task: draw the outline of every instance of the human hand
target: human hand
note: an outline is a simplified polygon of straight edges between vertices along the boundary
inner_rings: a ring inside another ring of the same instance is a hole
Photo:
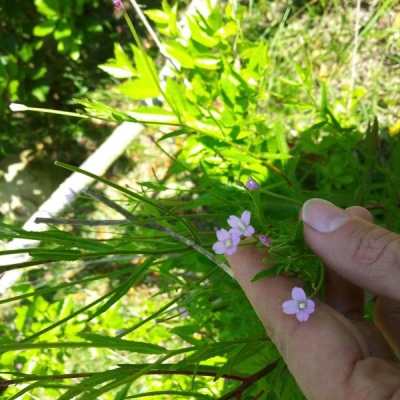
[[[257,248],[253,245],[239,247],[235,254],[227,257],[237,280],[245,292],[272,340],[276,345],[287,365],[307,399],[312,400],[346,399],[361,400],[400,399],[400,365],[395,362],[390,346],[400,355],[400,236],[374,225],[371,214],[363,207],[353,207],[343,210],[323,200],[311,199],[304,204],[301,216],[304,223],[304,238],[309,246],[327,267],[325,304],[316,300],[315,311],[306,322],[299,322],[295,317],[282,313],[282,303],[290,298],[293,287],[302,285],[298,279],[281,276],[251,282],[255,275],[267,267],[261,260],[268,257],[268,249]],[[364,322],[364,289],[378,296],[374,311],[374,325]]]

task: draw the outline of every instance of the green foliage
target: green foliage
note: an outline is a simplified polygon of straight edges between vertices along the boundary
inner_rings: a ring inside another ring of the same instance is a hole
[[[107,89],[109,82],[107,75],[97,67],[111,57],[115,41],[127,36],[124,21],[114,15],[112,1],[107,2],[96,0],[39,0],[31,1],[17,0],[12,2],[0,0],[0,40],[2,44],[0,54],[0,157],[28,149],[36,149],[39,145],[44,157],[62,158],[66,161],[74,163],[84,159],[86,151],[75,142],[80,137],[90,138],[98,144],[110,130],[98,125],[86,124],[76,124],[76,120],[71,118],[55,118],[51,115],[30,113],[23,116],[12,116],[8,105],[13,102],[25,104],[32,107],[43,107],[75,111],[70,98],[84,98],[88,93],[96,90],[100,98],[110,98]],[[147,2],[154,5],[154,1]]]
[[[0,255],[29,252],[33,261],[25,264],[0,266],[0,271],[45,263],[47,272],[34,271],[28,282],[13,286],[11,297],[0,300],[4,306],[0,347],[3,379],[12,379],[6,392],[12,398],[28,398],[26,392],[40,398],[81,399],[175,398],[224,399],[234,398],[297,399],[304,398],[237,283],[218,267],[225,261],[210,254],[216,227],[226,227],[227,218],[249,209],[256,232],[272,238],[268,262],[272,267],[255,276],[254,281],[287,271],[302,278],[311,294],[322,295],[324,273],[322,263],[305,247],[297,217],[302,202],[310,197],[323,197],[341,206],[358,204],[371,209],[378,221],[394,230],[400,230],[397,206],[399,197],[400,143],[373,117],[366,124],[358,114],[366,91],[361,87],[350,91],[350,102],[344,93],[336,94],[333,85],[316,75],[305,43],[292,50],[285,35],[287,13],[265,32],[258,32],[258,25],[246,28],[253,17],[253,1],[247,8],[234,2],[219,2],[214,8],[205,0],[201,9],[179,24],[179,5],[162,1],[162,8],[144,11],[161,35],[161,51],[157,58],[144,53],[140,43],[126,47],[114,43],[114,57],[99,62],[99,68],[113,77],[116,88],[129,105],[123,111],[93,98],[74,100],[88,117],[107,121],[144,123],[152,129],[153,145],[169,155],[167,178],[140,182],[138,190],[59,162],[61,167],[93,177],[120,197],[114,202],[101,195],[91,195],[127,219],[120,225],[107,228],[107,239],[100,239],[90,219],[78,235],[53,228],[48,232],[27,232],[13,226],[0,224],[0,239],[24,238],[40,241],[42,247],[4,252]],[[88,31],[75,22],[85,15],[85,2],[37,1],[35,6],[42,19],[32,30],[37,40],[52,36],[57,42],[57,51],[77,61]],[[171,69],[164,81],[159,79],[160,60],[169,62]],[[258,191],[247,190],[243,183],[251,176],[262,186]],[[315,18],[324,13],[319,5],[309,8],[309,16]],[[159,97],[160,105],[137,104],[148,97]],[[177,152],[163,150],[170,142],[177,146]],[[154,131],[162,124],[162,134]],[[93,33],[99,27],[93,22]],[[74,275],[67,274],[73,266]]]

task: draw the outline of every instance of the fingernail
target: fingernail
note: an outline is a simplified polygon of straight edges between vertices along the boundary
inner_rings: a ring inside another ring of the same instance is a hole
[[[317,231],[323,233],[328,233],[332,232],[338,228],[349,219],[349,216],[341,209],[326,200],[318,199],[310,199],[305,202],[302,209],[302,220],[307,224]]]

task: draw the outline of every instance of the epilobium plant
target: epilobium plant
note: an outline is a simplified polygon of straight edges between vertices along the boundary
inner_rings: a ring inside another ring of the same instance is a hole
[[[139,353],[138,363],[107,371],[89,373],[80,385],[66,389],[71,399],[78,391],[85,400],[99,398],[110,389],[122,388],[113,398],[138,393],[140,385],[127,389],[134,380],[147,379],[146,390],[158,398],[161,378],[167,379],[166,390],[176,376],[174,398],[187,388],[189,394],[220,384],[220,398],[264,397],[266,389],[279,398],[303,399],[295,394],[295,383],[285,376],[284,395],[280,377],[286,370],[279,367],[269,380],[268,375],[276,366],[277,353],[255,316],[239,287],[232,279],[232,272],[219,254],[232,255],[237,251],[241,237],[249,237],[260,231],[253,243],[268,247],[266,267],[253,281],[289,272],[304,282],[307,293],[317,292],[323,283],[322,263],[312,255],[304,244],[301,224],[297,220],[298,211],[306,197],[334,189],[339,199],[346,199],[346,184],[354,193],[354,185],[367,170],[348,148],[354,149],[360,133],[344,129],[329,108],[329,90],[323,91],[320,101],[313,96],[314,112],[309,108],[313,71],[305,71],[298,58],[294,67],[295,76],[283,76],[282,81],[273,79],[269,37],[259,41],[244,31],[241,22],[246,10],[228,2],[222,2],[198,1],[205,7],[189,17],[184,33],[176,19],[182,8],[163,0],[163,9],[144,11],[162,34],[159,45],[161,55],[167,58],[173,67],[161,82],[157,75],[157,65],[143,49],[121,1],[115,0],[114,5],[125,17],[134,34],[136,45],[130,47],[115,45],[115,57],[101,67],[121,83],[116,90],[130,98],[128,111],[118,110],[93,100],[78,100],[84,108],[77,113],[57,113],[84,119],[93,118],[113,122],[139,122],[150,126],[154,137],[152,144],[163,150],[162,144],[182,138],[179,151],[171,155],[168,173],[179,185],[182,175],[196,185],[181,198],[161,199],[160,193],[168,188],[168,179],[139,183],[142,190],[136,191],[99,177],[95,178],[123,194],[128,209],[88,191],[84,193],[124,216],[123,220],[82,220],[90,227],[108,224],[112,240],[76,238],[72,233],[53,230],[49,247],[49,235],[13,229],[13,234],[43,240],[43,248],[29,250],[39,264],[53,260],[86,261],[128,255],[127,268],[110,272],[115,287],[101,299],[93,302],[91,314],[86,316],[86,307],[78,314],[71,304],[63,319],[53,323],[43,319],[43,330],[30,335],[22,313],[17,320],[18,335],[25,338],[20,350],[26,350],[30,339],[47,339],[50,331],[60,330],[58,340],[66,346],[89,345]],[[155,308],[153,315],[131,315],[132,305],[120,321],[114,317],[121,309],[119,301],[150,270],[154,287],[162,293],[159,298],[140,296],[134,302],[147,300],[145,310]],[[310,317],[316,306],[301,288],[293,288],[291,300],[283,302],[282,311],[305,323]],[[303,122],[294,142],[285,132],[296,130],[291,117],[292,104],[285,104],[287,98],[302,102],[302,93],[307,82],[307,106],[312,127]],[[207,221],[212,221],[215,215],[230,215],[232,209],[247,210],[228,219],[229,228],[216,230],[217,240],[212,247],[214,254],[202,246],[215,240]],[[11,111],[54,112],[12,103]],[[164,104],[149,107],[137,104],[147,98],[163,98]],[[378,200],[384,208],[397,201],[383,193]],[[365,201],[370,196],[368,187],[363,184],[358,195]],[[38,311],[44,310],[37,291],[23,295],[39,298]],[[260,372],[257,367],[268,358],[272,364]],[[0,232],[6,240],[10,237],[9,228],[1,226]],[[208,399],[218,397],[216,388],[214,393],[198,395]],[[168,133],[158,131],[157,125],[168,124]],[[199,207],[208,214],[200,216],[191,211]],[[32,379],[42,379],[40,364]],[[185,380],[191,370],[194,377],[186,387]],[[214,264],[230,275],[222,278]],[[168,358],[178,356],[180,365],[174,365]],[[64,324],[79,315],[79,324]],[[151,373],[157,376],[154,386],[149,385]],[[87,286],[85,282],[75,281],[76,289]],[[82,322],[98,320],[98,327]],[[72,190],[65,195],[71,200],[75,195]],[[326,157],[326,149],[338,158]],[[161,306],[162,294],[169,303]],[[0,365],[8,361],[0,355]],[[15,371],[14,362],[6,368]],[[344,149],[352,158],[343,157]],[[212,381],[200,381],[211,375]],[[265,82],[270,86],[266,97]],[[315,160],[322,160],[323,168]]]

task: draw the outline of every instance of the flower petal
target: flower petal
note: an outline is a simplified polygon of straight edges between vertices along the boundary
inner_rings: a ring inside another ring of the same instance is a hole
[[[304,309],[305,310],[301,310],[296,313],[296,318],[297,316],[298,321],[303,322],[307,321],[309,317],[309,313]]]
[[[219,241],[226,241],[230,239],[230,234],[227,230],[222,228],[222,229],[216,231],[216,235]]]
[[[216,242],[212,247],[212,248],[216,254],[224,254],[226,252],[226,248],[224,244],[225,243],[220,242]]]
[[[237,245],[234,245],[226,249],[226,253],[227,255],[231,255],[235,253],[237,250]]]
[[[251,226],[249,225],[245,230],[243,233],[244,236],[249,237],[247,236],[251,236],[255,233],[255,229]]]
[[[244,211],[241,216],[241,220],[245,225],[249,225],[251,217],[251,212],[249,211]]]
[[[239,224],[242,221],[236,216],[232,215],[228,218],[227,223],[233,228],[238,228]]]
[[[306,311],[310,314],[314,312],[315,310],[315,302],[312,300],[311,299],[307,299],[305,311]]]
[[[236,236],[240,238],[242,234],[243,231],[239,228],[231,228],[230,230],[231,234]]]
[[[240,232],[237,231],[233,229],[231,229],[230,232],[230,239],[233,245],[235,245],[239,244],[240,240]]]
[[[289,301],[285,301],[282,305],[282,311],[286,314],[296,314],[298,311],[298,305],[297,301],[293,300],[287,300]]]
[[[300,302],[301,301],[307,301],[307,297],[306,294],[303,289],[298,287],[294,287],[292,290],[292,299]]]

